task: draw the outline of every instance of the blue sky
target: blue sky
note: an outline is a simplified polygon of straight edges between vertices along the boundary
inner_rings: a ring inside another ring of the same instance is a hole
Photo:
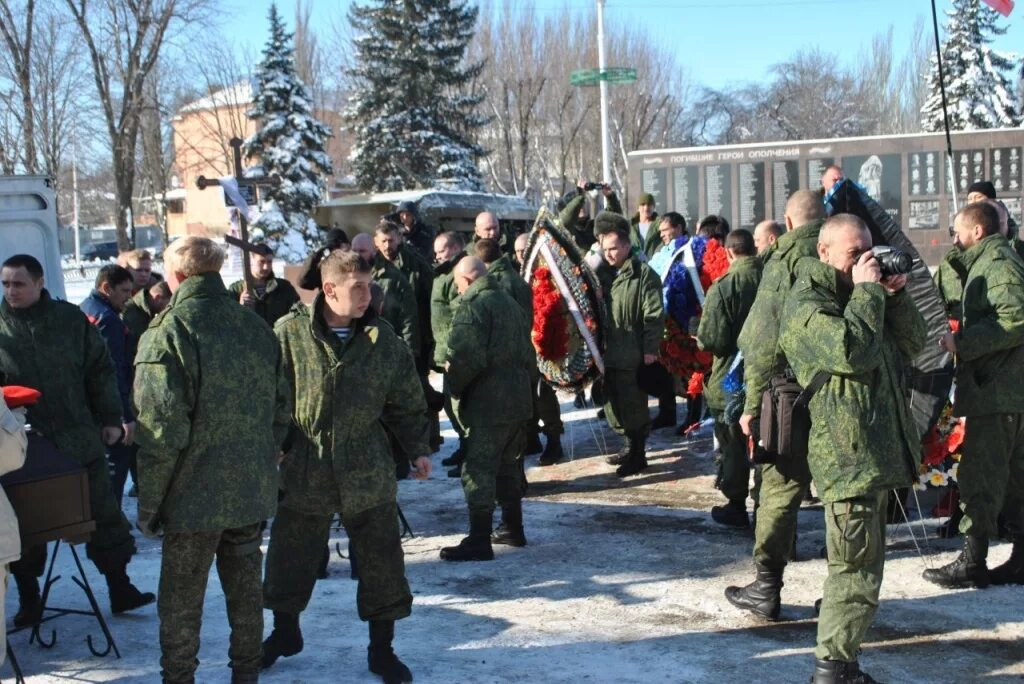
[[[767,66],[790,57],[799,47],[816,47],[837,52],[852,62],[870,43],[873,36],[894,26],[899,56],[904,52],[919,16],[931,30],[930,0],[850,0],[844,3],[833,0],[606,0],[606,30],[627,24],[637,24],[648,29],[653,40],[677,48],[679,62],[697,82],[713,87],[763,79]],[[256,55],[267,36],[266,15],[271,0],[225,0],[225,16],[243,48]],[[1003,22],[1010,30],[997,41],[996,48],[1024,53],[1024,2],[1019,2],[1011,17]],[[350,0],[306,0],[313,8],[314,25],[327,26],[344,15]],[[521,0],[517,6],[535,8],[538,13],[555,11],[566,6],[580,12],[589,12],[595,5],[594,0]],[[291,27],[295,10],[295,0],[278,0],[278,8]],[[942,26],[944,9],[950,6],[949,0],[937,0]]]

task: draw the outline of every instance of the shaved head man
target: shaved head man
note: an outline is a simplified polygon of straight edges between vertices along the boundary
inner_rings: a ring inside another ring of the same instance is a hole
[[[476,218],[474,228],[474,232],[477,239],[484,239],[499,240],[500,236],[500,227],[498,218],[494,212],[488,211],[483,211]]]
[[[796,228],[825,218],[825,209],[820,194],[809,190],[801,190],[794,193],[787,201],[784,218],[787,232]]]
[[[459,261],[454,270],[454,279],[457,288],[460,294],[464,294],[469,287],[479,278],[487,273],[487,268],[482,260],[474,256],[467,256]]]
[[[377,248],[373,238],[369,235],[364,233],[360,233],[353,237],[351,244],[352,250],[369,263],[373,263],[375,257],[377,253]]]
[[[786,230],[784,227],[774,220],[766,220],[756,224],[753,234],[754,245],[756,249],[757,254],[762,254],[774,244],[778,238],[782,236]]]
[[[528,233],[523,233],[516,237],[514,244],[514,251],[516,263],[521,268],[525,261],[526,256],[525,252],[529,237]]]

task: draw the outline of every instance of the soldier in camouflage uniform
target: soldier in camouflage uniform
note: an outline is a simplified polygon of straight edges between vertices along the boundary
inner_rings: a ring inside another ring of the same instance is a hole
[[[502,229],[500,222],[496,214],[490,211],[484,211],[477,215],[474,224],[474,233],[468,246],[473,247],[478,240],[485,239],[489,239],[497,241],[503,253],[513,253],[514,240],[510,239],[506,231]]]
[[[953,414],[966,417],[965,433],[958,473],[962,519],[959,527],[966,541],[960,556],[947,566],[923,572],[925,579],[945,587],[985,587],[992,584],[1024,583],[1024,398],[1024,265],[998,230],[998,213],[989,205],[978,203],[966,206],[955,218],[956,241],[967,273],[963,291],[962,322],[958,333],[949,333],[940,341],[945,349],[958,357]],[[1002,510],[1014,541],[1010,560],[990,571],[986,568],[989,539],[997,536],[997,517]]]
[[[731,422],[725,418],[726,398],[722,384],[738,352],[737,339],[755,298],[761,275],[761,265],[757,258],[752,234],[741,229],[729,233],[724,243],[730,263],[728,272],[708,290],[697,334],[699,347],[715,355],[710,377],[705,383],[704,395],[715,421],[714,429],[721,449],[717,486],[727,498],[728,505],[712,507],[711,513],[714,520],[722,524],[743,527],[750,526],[745,504],[748,494],[750,467],[747,451],[747,441],[735,417]]]
[[[454,282],[453,270],[458,262],[466,256],[464,238],[458,232],[450,231],[438,235],[434,244],[435,259],[434,276],[431,295],[431,324],[434,341],[432,368],[436,371],[443,373],[447,354],[447,342],[458,292]],[[455,466],[448,474],[453,477],[459,477],[461,473],[460,467],[463,460],[463,446],[464,432],[459,422],[451,403],[451,396],[445,379],[443,383],[443,395],[444,409],[449,418],[451,426],[458,436],[459,446],[450,456],[442,460],[441,464],[448,467]]]
[[[589,216],[588,198],[586,188],[587,180],[581,179],[577,182],[576,193],[566,204],[559,214],[559,219],[562,225],[570,234],[581,251],[586,254],[598,240],[594,230],[595,223],[594,218]],[[613,188],[606,182],[602,188],[606,210],[622,215],[622,207]]]
[[[380,324],[370,306],[371,267],[353,252],[333,252],[322,264],[323,289],[310,307],[297,307],[275,327],[294,400],[293,429],[281,467],[283,498],[271,529],[264,589],[264,606],[274,612],[274,630],[264,643],[264,667],[269,667],[278,657],[294,655],[304,647],[298,617],[308,604],[334,512],[339,510],[354,554],[359,560],[357,603],[359,618],[369,622],[368,668],[389,683],[412,681],[412,675],[391,650],[395,621],[410,615],[412,596],[406,579],[398,522],[394,465],[387,434],[392,435],[404,453],[416,455],[412,463],[418,478],[429,476],[426,407],[411,353],[387,324]]]
[[[645,260],[649,260],[658,250],[662,244],[658,229],[660,221],[655,208],[656,204],[654,196],[649,193],[642,193],[638,199],[638,212],[630,219],[630,236],[632,245],[645,255]]]
[[[87,471],[90,509],[96,528],[86,546],[87,554],[107,581],[112,613],[120,613],[154,602],[154,594],[139,592],[128,579],[127,566],[136,549],[128,522],[114,498],[103,445],[111,445],[122,438],[122,404],[118,390],[115,369],[102,336],[77,306],[51,298],[45,287],[42,265],[31,255],[14,255],[5,261],[2,268],[4,299],[0,307],[0,385],[22,385],[39,390],[43,396],[28,409],[27,418],[34,430],[52,442],[62,453],[79,463]],[[41,616],[39,579],[46,566],[46,544],[23,549],[21,559],[9,567],[18,585],[20,608],[13,621],[19,627],[37,623]]]
[[[534,415],[529,424],[527,455],[540,452],[539,466],[554,465],[564,457],[560,439],[564,430],[560,415],[560,407],[555,390],[541,379],[535,362],[531,367],[531,385],[533,393]],[[495,279],[499,286],[519,304],[528,321],[532,324],[533,318],[533,294],[531,288],[514,268],[510,257],[501,255],[497,242],[490,240],[479,240],[475,246],[476,256],[487,265],[490,276]],[[538,441],[538,422],[542,422],[546,441],[543,450],[531,448],[530,441]]]
[[[142,338],[137,355],[134,394],[139,426],[139,528],[150,537],[164,533],[159,598],[161,661],[163,682],[195,682],[203,604],[210,567],[215,558],[231,627],[229,656],[233,683],[257,682],[260,664],[263,621],[261,595],[261,522],[275,514],[278,488],[277,457],[289,420],[288,393],[276,340],[266,323],[248,308],[238,306],[228,294],[219,274],[224,252],[209,239],[190,236],[175,242],[166,253],[167,280],[174,293],[168,307],[158,315]]]
[[[414,355],[418,353],[420,337],[415,298],[412,288],[403,274],[392,264],[380,255],[371,236],[362,233],[355,236],[352,241],[352,250],[372,266],[372,279],[380,285],[384,291],[383,312],[381,316],[406,343]]]
[[[604,390],[606,399],[604,410],[610,426],[626,439],[626,450],[618,461],[617,476],[624,477],[638,473],[647,467],[645,445],[651,426],[647,393],[638,385],[637,372],[641,366],[655,364],[664,326],[664,312],[662,302],[662,284],[656,273],[631,253],[628,222],[620,215],[605,211],[598,214],[595,223],[605,261],[597,268],[597,275],[602,282],[607,312]]]
[[[255,245],[248,257],[251,265],[255,291],[249,292],[243,279],[230,284],[229,291],[241,304],[251,308],[272,327],[278,319],[285,315],[300,298],[294,287],[287,279],[274,277],[273,266],[274,253],[267,244],[261,243]]]
[[[877,608],[885,555],[885,523],[889,489],[909,487],[916,478],[920,437],[909,407],[905,367],[923,348],[927,334],[924,320],[905,288],[907,275],[883,277],[871,250],[871,234],[859,217],[840,213],[824,222],[819,238],[819,258],[802,258],[796,265],[797,280],[784,306],[779,344],[801,385],[807,389],[817,375],[824,383],[810,400],[811,428],[807,461],[825,510],[828,569],[820,610],[813,684],[870,683],[875,681],[859,670],[856,656]]]
[[[530,324],[514,300],[502,290],[479,258],[466,256],[455,268],[454,277],[460,296],[448,340],[447,379],[457,413],[466,433],[464,444],[465,458],[462,469],[462,481],[470,517],[470,534],[456,546],[441,549],[441,559],[454,561],[493,560],[492,525],[495,500],[502,506],[502,524],[497,531],[503,542],[517,547],[527,544],[523,530],[521,500],[527,489],[522,459],[525,442],[525,424],[532,414],[529,369],[535,356],[529,340]]]
[[[793,194],[787,202],[785,213],[787,232],[759,257],[765,265],[754,303],[740,333],[738,345],[744,356],[745,402],[740,424],[745,435],[750,436],[755,417],[759,414],[762,396],[772,377],[783,374],[789,364],[778,344],[783,307],[795,277],[794,271],[797,260],[807,256],[816,256],[819,232],[824,219],[824,207],[819,193],[803,189]],[[753,554],[757,575],[755,581],[745,587],[727,586],[726,597],[732,604],[770,620],[778,619],[783,573],[792,553],[799,507],[811,479],[806,459],[786,458],[762,465]]]
[[[165,280],[161,279],[147,288],[143,288],[132,297],[126,305],[121,317],[128,329],[133,340],[133,356],[139,340],[149,325],[153,318],[165,308],[171,296],[170,288]]]

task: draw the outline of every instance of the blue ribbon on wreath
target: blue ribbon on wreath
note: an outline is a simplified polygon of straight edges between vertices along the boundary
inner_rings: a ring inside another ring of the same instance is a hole
[[[683,263],[681,254],[670,266],[663,283],[663,305],[667,314],[685,330],[691,318],[698,313],[699,303],[695,287],[691,280],[690,272]],[[684,235],[672,242],[673,254],[692,240],[692,250],[698,271],[703,265],[703,258],[707,248],[707,238],[700,236],[692,237]]]

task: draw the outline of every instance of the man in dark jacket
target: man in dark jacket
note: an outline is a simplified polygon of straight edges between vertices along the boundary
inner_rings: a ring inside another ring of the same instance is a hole
[[[165,254],[168,283],[174,292],[169,306],[157,316],[141,340],[136,361],[134,394],[139,426],[139,528],[150,537],[163,533],[159,602],[161,661],[163,682],[194,682],[197,667],[203,606],[210,566],[215,561],[225,597],[231,631],[230,664],[233,684],[256,682],[260,668],[263,619],[261,601],[261,523],[276,513],[278,488],[277,459],[290,420],[289,396],[278,347],[270,327],[250,309],[233,303],[219,275],[224,252],[208,238],[190,236],[177,240]]]
[[[395,467],[388,436],[409,456],[416,478],[429,477],[426,408],[411,352],[388,325],[380,323],[370,308],[370,265],[352,252],[333,252],[321,265],[323,289],[310,307],[297,307],[274,329],[283,353],[283,364],[293,400],[292,436],[280,468],[284,495],[272,526],[264,587],[264,606],[274,612],[274,629],[263,645],[263,665],[268,668],[278,657],[296,655],[304,646],[298,618],[308,605],[316,580],[316,573],[334,513],[339,510],[359,565],[357,599],[358,616],[369,624],[368,668],[388,682],[412,682],[412,675],[391,650],[395,621],[410,616],[412,599],[405,572],[397,515]]]
[[[594,230],[594,218],[589,215],[588,197],[586,189],[587,181],[581,178],[577,183],[575,195],[566,204],[559,214],[559,220],[572,236],[577,245],[584,254],[589,251],[597,240]],[[605,201],[605,209],[618,214],[622,213],[621,205],[616,194],[610,184],[604,183],[601,188]]]
[[[248,291],[244,280],[235,281],[229,288],[232,295],[236,297],[240,303],[252,309],[272,327],[277,320],[287,313],[300,298],[294,287],[287,279],[274,277],[273,266],[274,255],[268,244],[262,243],[255,245],[249,257],[252,270],[254,291]]]
[[[361,233],[354,236],[352,242],[352,250],[372,266],[372,279],[380,285],[384,292],[383,312],[381,316],[406,343],[415,357],[420,349],[420,336],[415,297],[411,286],[403,274],[389,261],[379,254],[373,238],[367,234]]]
[[[606,398],[604,409],[610,426],[626,439],[626,450],[615,473],[621,478],[638,473],[647,467],[646,440],[651,428],[651,420],[647,405],[649,395],[638,385],[637,370],[655,363],[664,327],[664,312],[662,302],[662,284],[656,273],[631,253],[628,224],[624,218],[611,212],[602,212],[595,220],[605,261],[598,269],[598,276],[603,284],[607,313],[604,391]]]
[[[746,499],[748,495],[750,465],[747,453],[747,440],[739,427],[738,416],[726,418],[726,396],[721,384],[734,362],[738,351],[737,342],[740,332],[756,296],[761,276],[761,266],[757,258],[753,237],[750,232],[740,229],[729,233],[724,243],[730,264],[728,272],[708,290],[697,334],[698,346],[714,355],[712,371],[705,383],[704,395],[715,421],[714,429],[721,451],[716,486],[728,500],[728,505],[712,507],[711,515],[716,522],[737,527],[749,527],[749,520],[746,509]]]
[[[524,546],[526,542],[523,530],[521,501],[526,489],[523,461],[526,422],[532,415],[529,368],[534,354],[529,339],[530,326],[517,303],[500,288],[480,259],[466,256],[455,266],[454,277],[460,296],[448,341],[447,368],[448,383],[458,416],[466,432],[462,482],[470,517],[470,534],[456,546],[442,548],[441,559],[453,561],[493,560],[492,519],[496,500],[502,508],[501,537],[512,546]]]
[[[131,296],[134,280],[131,272],[124,268],[113,264],[107,264],[99,270],[93,290],[80,307],[103,338],[115,367],[119,394],[121,399],[123,436],[118,442],[107,447],[107,456],[112,469],[112,488],[116,501],[120,507],[130,464],[135,454],[134,444],[136,429],[134,413],[131,405],[134,353],[136,345],[128,328],[119,315],[124,309]]]
[[[910,411],[905,367],[924,347],[926,331],[925,321],[905,288],[907,275],[882,277],[867,226],[856,215],[838,214],[824,222],[817,247],[818,258],[802,258],[796,265],[797,280],[785,301],[779,343],[801,386],[810,390],[820,385],[808,404],[812,422],[807,451],[809,468],[825,510],[828,568],[818,622],[813,684],[869,684],[875,681],[859,670],[857,659],[863,639],[877,609],[885,556],[886,514],[889,490],[907,487],[916,479],[921,439]]]
[[[963,290],[960,332],[944,335],[940,344],[958,358],[953,414],[967,418],[958,478],[963,515],[959,529],[966,536],[963,551],[951,564],[924,572],[924,578],[943,587],[985,587],[991,584],[1024,584],[1024,391],[1024,266],[999,230],[999,216],[994,208],[983,202],[967,205],[954,219],[956,241],[966,273]],[[1013,549],[1009,561],[989,571],[986,564],[990,538],[997,537],[999,512],[1004,512],[1007,527],[1013,535]]]
[[[118,392],[116,372],[102,337],[77,306],[51,298],[45,289],[42,265],[31,255],[14,255],[2,264],[4,299],[0,307],[0,385],[22,385],[39,390],[43,395],[28,411],[28,422],[67,456],[78,462],[88,472],[90,511],[97,527],[86,547],[87,554],[107,581],[112,613],[119,613],[146,605],[156,599],[152,593],[140,593],[128,579],[127,566],[136,549],[128,522],[112,494],[104,448],[121,438],[124,407]],[[18,586],[20,609],[13,619],[17,627],[35,624],[41,617],[39,578],[46,567],[46,544],[23,549],[22,559],[10,567]]]
[[[436,231],[421,220],[415,203],[410,201],[403,201],[398,204],[396,211],[402,226],[402,238],[408,244],[426,261],[430,263],[432,259],[433,242]]]

